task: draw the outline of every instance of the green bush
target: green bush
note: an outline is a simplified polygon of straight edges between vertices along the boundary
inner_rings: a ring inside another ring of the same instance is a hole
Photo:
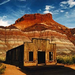
[[[72,59],[75,64],[75,56],[73,56]]]
[[[64,56],[57,56],[57,61],[58,63],[69,64],[75,64],[75,55],[68,56],[66,55]]]
[[[57,61],[57,62],[62,63],[63,63],[63,59],[62,58],[58,58]]]

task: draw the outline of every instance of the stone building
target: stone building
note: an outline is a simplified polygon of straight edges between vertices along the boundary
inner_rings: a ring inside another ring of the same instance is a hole
[[[33,37],[32,42],[26,42],[22,45],[13,49],[9,50],[7,53],[6,59],[7,63],[8,63],[20,66],[32,66],[47,65],[52,65],[56,64],[56,44],[52,43],[50,43],[50,40],[46,39],[42,39],[34,38]]]

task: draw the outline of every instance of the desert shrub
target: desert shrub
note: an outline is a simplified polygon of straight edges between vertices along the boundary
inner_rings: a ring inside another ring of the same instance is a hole
[[[66,56],[62,59],[64,60],[64,64],[73,64],[72,57],[70,56]]]
[[[63,58],[59,57],[57,59],[58,64],[59,63],[63,63]]]
[[[3,61],[5,61],[5,57],[0,57],[0,62]]]
[[[66,59],[63,59],[64,62],[62,63],[67,64],[73,64],[73,63],[72,59],[68,59],[70,58]]]
[[[4,65],[0,63],[0,74],[4,73],[6,67]]]
[[[75,54],[72,58],[72,59],[75,64]]]
[[[65,55],[66,56],[57,56],[57,61],[58,63],[69,64],[74,64],[75,62],[75,56],[71,56],[73,55],[69,56]]]

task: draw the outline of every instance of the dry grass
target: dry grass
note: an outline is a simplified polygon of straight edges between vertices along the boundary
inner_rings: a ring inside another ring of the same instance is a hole
[[[0,57],[0,62],[4,62],[5,61],[5,57]]]

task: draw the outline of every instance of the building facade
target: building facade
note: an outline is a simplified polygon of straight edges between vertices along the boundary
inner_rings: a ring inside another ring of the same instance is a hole
[[[19,65],[24,66],[32,66],[47,65],[52,65],[56,64],[57,60],[56,62],[56,44],[52,43],[50,43],[50,40],[46,39],[42,39],[34,38],[33,37],[32,42],[26,42],[22,45],[13,49],[8,51],[7,54],[6,61],[9,63],[16,65],[16,63],[19,67]]]

